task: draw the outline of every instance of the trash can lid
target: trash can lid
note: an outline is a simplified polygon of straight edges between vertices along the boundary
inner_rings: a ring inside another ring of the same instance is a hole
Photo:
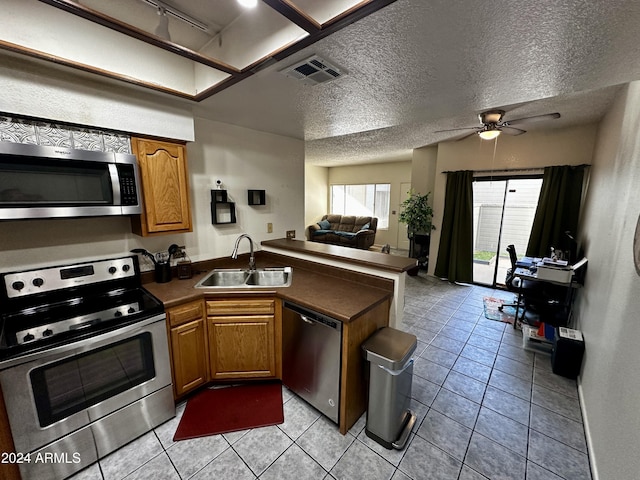
[[[375,364],[380,365],[393,370],[400,370],[410,359],[417,346],[417,336],[389,327],[383,327],[377,331],[362,344],[362,348],[365,353],[365,358]]]

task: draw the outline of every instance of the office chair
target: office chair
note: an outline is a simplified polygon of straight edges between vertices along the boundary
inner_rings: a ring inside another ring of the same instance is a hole
[[[511,264],[511,268],[507,270],[505,281],[506,286],[509,291],[517,291],[521,286],[521,279],[515,277],[515,271],[517,267],[517,256],[514,244],[509,244],[506,249],[509,254]]]
[[[517,260],[517,256],[514,244],[509,244],[506,249],[509,254],[511,266],[507,271],[505,281],[505,285],[509,291],[517,294],[522,293],[524,298],[524,292],[520,290],[531,286],[525,284],[532,283],[521,280],[523,279],[515,277],[516,264]],[[518,303],[518,296],[515,302],[516,303],[504,304],[498,308],[501,312],[504,306],[517,307],[522,310],[522,319],[525,315],[526,306],[524,302]]]

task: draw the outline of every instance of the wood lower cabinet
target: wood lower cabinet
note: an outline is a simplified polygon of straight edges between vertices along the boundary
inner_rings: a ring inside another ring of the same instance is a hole
[[[256,298],[251,300],[237,299],[215,300],[207,301],[207,325],[209,345],[209,367],[212,380],[260,378],[281,378],[281,307],[280,300],[272,298]]]
[[[167,311],[174,390],[174,395],[176,399],[182,396],[209,381],[207,358],[208,354],[204,300],[199,300],[169,309]]]
[[[139,216],[132,217],[132,229],[134,233],[143,236],[192,231],[186,151],[185,145],[176,143],[163,142],[133,137],[132,142],[133,150],[137,157],[140,170],[141,182],[141,196],[143,203],[143,213]]]
[[[272,296],[253,296],[233,298],[212,298],[190,302],[167,310],[170,349],[175,399],[179,398],[210,381],[226,381],[256,379],[282,379],[282,301]],[[378,329],[388,325],[390,302],[386,299],[358,317],[343,325],[341,355],[339,429],[344,435],[367,409],[367,370],[369,366],[362,354],[361,344]]]

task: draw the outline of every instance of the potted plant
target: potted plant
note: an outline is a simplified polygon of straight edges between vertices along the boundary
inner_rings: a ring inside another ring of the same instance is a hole
[[[410,248],[409,257],[418,258],[420,265],[425,267],[428,260],[428,255],[431,231],[435,229],[432,223],[433,211],[432,207],[428,203],[430,192],[422,195],[411,189],[408,193],[409,197],[401,203],[401,211],[399,217],[399,221],[407,225],[407,230],[410,241]],[[418,250],[416,244],[420,247]]]

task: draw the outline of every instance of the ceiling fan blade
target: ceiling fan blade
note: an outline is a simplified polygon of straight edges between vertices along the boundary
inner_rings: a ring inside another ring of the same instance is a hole
[[[527,132],[524,130],[508,126],[503,126],[499,128],[500,131],[507,135],[513,136],[520,135]]]
[[[472,136],[477,135],[478,132],[472,132],[468,134],[466,134],[461,136],[453,137],[447,140],[448,141],[460,141]]]
[[[553,113],[527,117],[513,120],[509,120],[502,123],[507,126],[544,121],[560,118],[561,117],[560,113]]]
[[[477,131],[481,129],[483,127],[479,127],[475,126],[477,127],[467,127],[452,129],[442,130],[434,131],[434,133],[439,133],[452,132],[459,131],[472,130]]]

